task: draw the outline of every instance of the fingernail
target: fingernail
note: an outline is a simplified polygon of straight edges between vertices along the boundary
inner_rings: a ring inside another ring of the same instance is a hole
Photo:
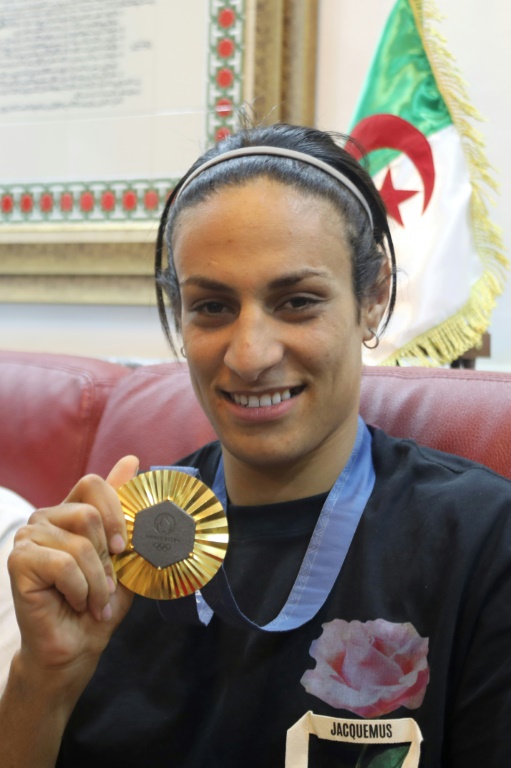
[[[125,548],[125,544],[123,539],[121,535],[117,533],[110,539],[110,551],[115,554],[118,554],[123,552]]]
[[[113,614],[111,605],[109,603],[103,608],[102,613],[102,617],[103,621],[107,621],[111,620]]]
[[[113,580],[110,576],[107,576],[107,581],[108,587],[110,594],[113,594],[115,592],[116,588],[116,586]]]

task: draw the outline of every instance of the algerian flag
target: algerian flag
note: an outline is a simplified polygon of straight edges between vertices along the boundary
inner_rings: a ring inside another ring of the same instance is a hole
[[[435,365],[448,363],[479,343],[489,324],[496,297],[502,292],[507,264],[499,233],[489,220],[482,186],[487,183],[494,188],[480,138],[467,119],[478,115],[468,103],[462,83],[442,40],[429,26],[433,13],[427,0],[397,0],[385,28],[365,85],[350,132],[369,153],[369,170],[386,204],[396,251],[398,270],[398,292],[395,313],[377,349],[367,355],[366,363]]]

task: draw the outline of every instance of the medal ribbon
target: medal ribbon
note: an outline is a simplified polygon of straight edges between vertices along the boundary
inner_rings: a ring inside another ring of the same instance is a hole
[[[159,610],[163,617],[169,621],[182,620],[200,622],[206,626],[215,614],[230,624],[240,628],[270,632],[288,631],[303,625],[315,616],[325,602],[342,567],[364,509],[374,486],[375,476],[371,452],[372,436],[363,421],[359,416],[356,440],[351,454],[344,468],[334,484],[323,506],[298,574],[285,605],[275,619],[262,626],[252,621],[242,613],[237,604],[231,589],[223,565],[208,584],[195,594],[195,606],[192,596],[172,601],[159,601]],[[227,497],[222,458],[217,469],[212,489],[223,506],[227,509]],[[198,475],[196,468],[183,467],[171,467],[176,470]]]

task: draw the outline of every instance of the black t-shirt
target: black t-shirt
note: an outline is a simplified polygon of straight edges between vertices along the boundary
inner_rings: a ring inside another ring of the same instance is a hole
[[[280,612],[292,587],[306,551],[320,512],[328,494],[324,493],[313,498],[258,507],[242,507],[229,504],[228,510],[229,530],[229,545],[224,566],[239,607],[248,618],[260,625],[268,623]]]
[[[286,731],[308,711],[332,718],[415,719],[424,737],[421,764],[425,768],[494,768],[508,765],[511,748],[511,483],[487,469],[458,458],[416,446],[412,441],[391,439],[376,429],[372,445],[376,482],[337,581],[316,617],[292,632],[276,633],[234,629],[214,617],[207,627],[175,626],[161,619],[156,602],[138,597],[104,653],[96,673],[76,707],[66,731],[57,765],[61,768],[108,765],[195,768],[284,768]],[[231,539],[225,568],[241,609],[261,624],[276,615],[292,586],[324,498],[316,498],[276,505],[229,509]],[[365,765],[387,766],[384,755],[362,755],[351,747],[310,737],[309,767]],[[199,467],[203,481],[211,485],[220,450],[213,444],[182,462]]]

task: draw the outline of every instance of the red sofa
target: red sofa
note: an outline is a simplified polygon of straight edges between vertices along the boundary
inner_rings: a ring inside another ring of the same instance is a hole
[[[37,506],[52,505],[60,501],[83,474],[94,471],[104,476],[118,458],[128,453],[139,455],[142,469],[175,461],[215,437],[212,429],[195,400],[185,364],[173,363],[130,368],[121,365],[84,357],[0,351],[0,484],[17,492]],[[460,370],[388,367],[366,369],[363,378],[361,412],[367,421],[397,436],[409,436],[420,442],[485,463],[496,471],[511,478],[511,375]]]

